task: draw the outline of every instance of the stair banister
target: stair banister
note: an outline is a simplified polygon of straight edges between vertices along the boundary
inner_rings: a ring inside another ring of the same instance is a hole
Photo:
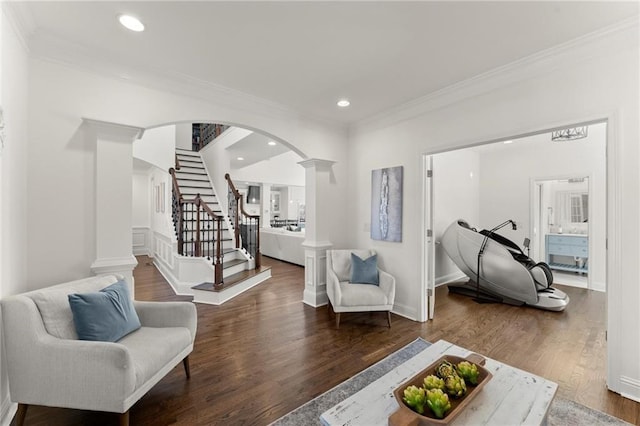
[[[240,231],[241,219],[244,223],[245,220],[249,222],[247,230],[247,237],[249,237],[252,227],[255,227],[256,241],[254,248],[255,252],[251,253],[251,241],[245,241],[244,243],[247,247],[247,251],[252,255],[254,256],[256,269],[260,268],[261,264],[260,241],[260,215],[251,215],[244,210],[243,200],[241,195],[235,186],[228,172],[224,176],[228,183],[228,192],[234,200],[233,202],[228,198],[229,205],[228,208],[230,216],[233,222],[236,244],[236,248],[240,248]]]
[[[190,204],[196,206],[196,226],[193,253],[196,257],[202,255],[201,228],[201,208],[212,220],[214,231],[217,235],[213,258],[214,268],[214,285],[218,285],[222,284],[223,278],[223,261],[221,241],[222,237],[222,225],[224,217],[213,212],[198,193],[194,199],[185,199],[181,193],[177,180],[176,169],[170,168],[169,172],[172,177],[173,199],[173,206],[174,220],[176,223],[178,238],[178,253],[184,256],[184,229],[184,206]],[[180,166],[176,157],[176,168]]]
[[[170,167],[169,172],[172,177],[173,197],[172,201],[173,215],[174,222],[176,222],[176,218],[178,218],[177,223],[174,224],[177,226],[178,248],[178,252],[181,256],[183,253],[183,247],[184,243],[183,232],[183,213],[184,213],[183,209],[184,199],[182,195],[178,184],[176,174],[175,176],[176,170]],[[178,160],[176,155],[176,168],[178,165]]]

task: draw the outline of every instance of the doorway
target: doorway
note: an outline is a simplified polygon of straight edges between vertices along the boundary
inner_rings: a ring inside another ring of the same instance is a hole
[[[554,283],[583,288],[593,289],[590,278],[589,247],[595,241],[590,231],[591,217],[589,200],[593,198],[588,176],[574,176],[563,179],[535,179],[533,183],[532,196],[532,222],[531,256],[540,259],[547,263],[554,273]]]
[[[581,205],[588,222],[581,224],[571,222],[570,231],[575,227],[575,236],[582,227],[588,227],[588,257],[578,259],[570,258],[572,262],[588,262],[587,287],[595,290],[606,291],[606,260],[607,156],[607,122],[589,122],[587,135],[579,139],[554,141],[550,130],[507,140],[476,145],[450,151],[430,153],[423,156],[425,201],[424,218],[424,289],[425,299],[423,317],[426,321],[434,316],[427,308],[432,305],[436,286],[464,277],[458,270],[456,275],[452,270],[452,265],[439,242],[446,228],[456,219],[466,219],[471,226],[480,229],[490,229],[508,218],[518,223],[517,230],[504,235],[525,249],[523,242],[526,238],[532,241],[531,256],[536,262],[545,261],[540,223],[542,214],[535,214],[535,180],[563,180],[584,178],[589,188],[587,198],[568,196],[569,207]],[[434,256],[433,272],[426,269]]]

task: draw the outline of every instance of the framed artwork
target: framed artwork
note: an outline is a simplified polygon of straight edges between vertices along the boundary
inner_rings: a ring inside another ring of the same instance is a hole
[[[372,171],[371,188],[371,238],[375,240],[398,242],[402,242],[402,215],[403,193],[403,166],[379,169]]]

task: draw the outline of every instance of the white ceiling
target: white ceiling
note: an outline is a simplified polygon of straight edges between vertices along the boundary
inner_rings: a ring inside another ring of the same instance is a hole
[[[274,2],[152,1],[130,2],[85,2],[30,2],[12,3],[29,35],[28,42],[33,55],[89,66],[97,61],[108,61],[119,75],[135,75],[136,70],[183,77],[265,99],[306,115],[340,123],[353,123],[456,83],[592,32],[638,14],[638,2],[553,2],[479,2],[398,2]],[[146,26],[144,33],[133,33],[120,26],[116,18],[120,13],[130,13],[140,18]],[[339,109],[335,102],[341,97],[348,97],[353,104],[347,109]]]

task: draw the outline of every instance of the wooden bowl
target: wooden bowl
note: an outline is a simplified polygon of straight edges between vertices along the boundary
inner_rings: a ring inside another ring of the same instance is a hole
[[[483,366],[486,360],[481,355],[473,353],[465,358],[451,355],[446,355],[440,358],[397,388],[393,392],[400,408],[391,415],[388,420],[388,426],[427,426],[448,425],[466,406],[477,394],[488,381],[492,378],[492,374]],[[425,413],[421,415],[408,406],[403,400],[404,390],[409,386],[414,385],[418,387],[423,386],[423,381],[426,376],[431,375],[435,375],[435,369],[444,359],[455,365],[462,361],[469,361],[477,366],[479,372],[478,385],[472,385],[466,382],[467,392],[462,398],[454,398],[450,397],[451,409],[445,415],[443,419],[438,419],[428,407],[425,407]]]

